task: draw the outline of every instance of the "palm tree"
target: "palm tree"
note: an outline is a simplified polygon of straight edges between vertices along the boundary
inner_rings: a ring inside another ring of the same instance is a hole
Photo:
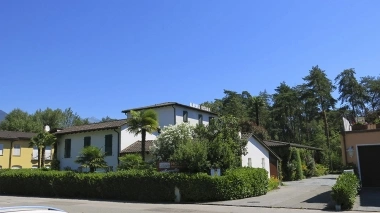
[[[91,173],[96,172],[94,171],[98,168],[102,168],[107,167],[107,164],[105,160],[104,161],[105,155],[105,153],[101,151],[101,149],[97,147],[92,146],[88,146],[84,148],[83,148],[79,155],[75,161],[77,163],[85,167],[89,167]]]
[[[45,157],[45,150],[46,146],[50,146],[54,144],[56,141],[56,137],[48,132],[41,132],[36,135],[37,136],[32,137],[30,142],[29,143],[29,147],[37,147],[38,151],[38,168],[44,167]]]
[[[128,130],[130,133],[134,133],[135,135],[136,136],[141,133],[141,152],[142,160],[145,161],[145,152],[146,132],[151,133],[158,129],[158,118],[157,114],[154,110],[150,109],[146,110],[140,111],[135,111],[131,110],[130,112],[131,118],[127,119]]]

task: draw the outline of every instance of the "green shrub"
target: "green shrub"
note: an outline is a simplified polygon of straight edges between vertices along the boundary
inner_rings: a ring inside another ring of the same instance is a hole
[[[145,162],[142,159],[141,155],[139,154],[127,154],[119,158],[120,162],[120,163],[118,167],[118,170],[123,170],[140,169],[148,169],[149,167],[149,165]]]
[[[328,168],[324,166],[321,164],[316,164],[316,167],[315,176],[322,176],[328,174]]]
[[[272,176],[269,180],[268,189],[268,191],[275,190],[273,189],[278,189],[278,188],[280,184],[280,180],[275,177]]]
[[[341,205],[342,209],[352,209],[353,205],[354,205],[359,185],[358,179],[355,174],[349,173],[343,173],[343,174],[339,176],[336,183],[332,188],[332,195],[331,193],[332,198],[336,203]]]
[[[191,174],[178,173],[180,174],[162,173],[150,170],[132,170],[107,173],[76,173],[72,171],[65,171],[19,170],[9,170],[0,172],[0,194],[11,195],[56,197],[102,199],[158,202],[163,201],[175,201],[174,188],[179,187],[181,194],[181,201],[212,201],[238,199],[266,194],[268,189],[268,175],[266,170],[257,168],[241,168],[233,170],[227,170],[224,176],[211,176],[203,173]]]

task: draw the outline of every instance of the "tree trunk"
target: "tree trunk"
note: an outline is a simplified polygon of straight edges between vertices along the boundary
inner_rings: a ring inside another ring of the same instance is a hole
[[[38,151],[38,157],[37,155],[38,160],[38,164],[37,167],[40,168],[41,168],[41,148],[39,147],[37,147]]]
[[[259,123],[259,105],[257,101],[256,101],[255,105],[257,106],[255,106],[256,110],[256,122],[257,126],[261,125]]]
[[[145,150],[146,134],[146,130],[144,129],[143,128],[141,133],[142,135],[141,152],[141,156],[144,163],[145,161]]]
[[[41,161],[41,168],[43,168],[45,164],[45,147],[42,148]]]
[[[334,170],[333,169],[331,158],[331,153],[330,140],[328,126],[326,111],[324,109],[323,112],[323,117],[325,129],[325,133],[327,141],[328,147],[329,158],[330,164],[330,171]]]

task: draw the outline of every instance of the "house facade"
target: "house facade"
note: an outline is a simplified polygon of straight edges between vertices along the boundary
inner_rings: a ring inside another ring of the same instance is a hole
[[[38,168],[38,151],[36,147],[29,147],[29,143],[32,137],[34,137],[37,133],[33,133],[10,131],[0,131],[0,169],[13,169]],[[53,158],[52,157],[54,151],[52,147],[46,147],[45,154],[45,167],[50,167],[51,162]]]
[[[352,127],[347,120],[343,119],[344,124],[345,128],[341,135],[342,159],[343,164],[346,165],[353,164],[357,167],[359,176],[363,187],[380,187],[380,171],[375,167],[380,164],[380,160],[378,157],[380,154],[380,125],[372,124],[374,125],[364,125],[359,129],[352,128]]]
[[[279,178],[279,163],[282,159],[275,153],[261,140],[254,135],[250,133],[246,134],[241,134],[241,138],[247,140],[248,142],[246,146],[247,154],[241,157],[242,166],[245,167],[262,168],[268,171],[268,177],[273,176]]]

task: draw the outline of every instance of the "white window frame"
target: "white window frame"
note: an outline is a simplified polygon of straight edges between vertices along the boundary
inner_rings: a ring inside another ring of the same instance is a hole
[[[33,146],[32,156],[32,160],[38,160],[38,150],[37,146]]]
[[[3,146],[4,148],[3,144],[0,144],[0,156],[3,156]]]
[[[45,160],[52,160],[52,147],[50,146],[46,146],[45,149]]]
[[[13,147],[12,155],[15,156],[21,156],[21,144],[14,144]],[[18,151],[18,152],[15,151],[19,150]]]
[[[248,167],[252,167],[252,159],[250,158],[248,158]]]

